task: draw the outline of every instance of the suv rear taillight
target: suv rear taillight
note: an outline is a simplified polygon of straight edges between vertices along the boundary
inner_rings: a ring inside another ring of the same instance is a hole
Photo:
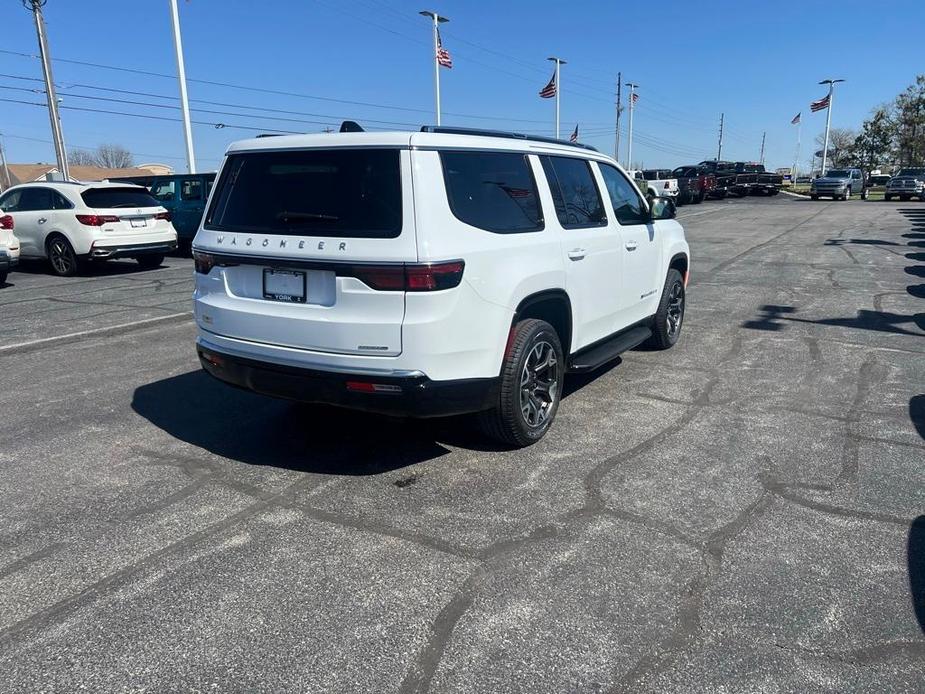
[[[113,215],[95,215],[97,214],[83,215],[78,214],[76,218],[80,223],[89,226],[99,227],[107,223],[115,223],[120,221],[120,217]]]
[[[215,257],[210,254],[193,251],[193,255],[195,272],[202,274],[209,274],[209,273],[215,264]]]
[[[172,218],[170,212],[160,212],[155,215],[155,220],[164,220],[170,222]]]
[[[0,230],[13,230],[15,226],[14,220],[11,215],[4,215],[0,217]]]
[[[372,289],[384,291],[407,291],[412,292],[435,291],[453,288],[460,284],[464,269],[464,261],[453,261],[444,263],[371,266],[356,265],[337,271],[338,276],[349,276],[358,279]]]

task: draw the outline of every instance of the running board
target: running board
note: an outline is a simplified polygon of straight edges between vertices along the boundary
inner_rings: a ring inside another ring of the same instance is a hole
[[[637,346],[653,335],[651,329],[643,326],[637,326],[610,339],[588,350],[575,355],[570,359],[569,372],[588,372],[596,369],[619,356],[620,354]]]

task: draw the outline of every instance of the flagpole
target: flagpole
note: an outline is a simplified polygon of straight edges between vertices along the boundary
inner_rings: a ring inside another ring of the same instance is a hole
[[[555,62],[555,84],[556,88],[555,95],[556,102],[555,125],[555,135],[556,139],[560,139],[560,95],[561,91],[560,70],[560,66],[567,62],[557,57],[551,57],[547,59]]]
[[[617,80],[616,105],[615,143],[614,156],[615,161],[619,162],[620,127],[620,118],[622,107],[622,96],[621,92],[622,82],[622,72],[618,72]]]
[[[438,35],[439,24],[449,21],[446,17],[443,17],[432,11],[422,11],[418,14],[428,17],[432,19],[434,79],[435,115],[437,127],[441,125],[440,69],[438,57],[439,41],[439,33]]]
[[[834,89],[834,83],[843,82],[843,79],[827,79],[819,82],[819,84],[829,84],[827,113],[822,160],[821,175],[825,177],[827,160],[829,136],[833,101]]]
[[[626,168],[631,170],[633,166],[632,160],[633,132],[635,93],[635,89],[638,85],[630,82],[625,85],[630,87],[629,102],[628,144],[628,150]]]
[[[801,136],[802,120],[801,116],[797,124],[798,124],[798,132],[795,157],[793,168],[791,174],[792,180],[792,184],[795,184],[798,172],[798,164],[801,146]]]

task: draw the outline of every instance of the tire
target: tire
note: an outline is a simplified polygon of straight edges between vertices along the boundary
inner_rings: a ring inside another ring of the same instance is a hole
[[[819,200],[819,196],[815,194],[811,194],[811,199],[815,201],[818,200]]]
[[[703,203],[703,202],[706,197],[706,193],[702,191],[693,199],[694,204],[699,204]]]
[[[539,441],[551,427],[559,406],[566,364],[559,336],[549,323],[535,319],[526,319],[519,322],[514,328],[501,371],[501,384],[498,403],[495,407],[479,414],[479,422],[483,431],[487,436],[513,447],[526,447]]]
[[[165,258],[165,254],[146,254],[135,258],[141,268],[146,269],[153,269],[161,266]]]
[[[851,193],[850,189],[847,189],[841,197],[840,199],[843,201],[847,201],[851,199]]]
[[[865,188],[863,188],[861,194],[861,199],[864,200],[868,200],[869,198],[869,189]]]
[[[68,277],[76,275],[79,269],[80,265],[79,261],[69,241],[63,236],[59,234],[55,234],[47,239],[46,244],[46,254],[51,265],[53,273],[62,277]]]
[[[682,275],[678,270],[672,268],[668,271],[658,309],[653,319],[652,328],[653,334],[647,344],[652,347],[663,350],[669,349],[675,345],[680,337],[684,316],[686,292]]]
[[[6,281],[8,276],[8,271],[0,271],[0,286],[6,285]]]
[[[894,196],[888,194],[884,194],[884,201],[892,201],[892,197]]]
[[[899,198],[902,201],[908,201],[910,198],[910,196],[904,195],[900,195]]]

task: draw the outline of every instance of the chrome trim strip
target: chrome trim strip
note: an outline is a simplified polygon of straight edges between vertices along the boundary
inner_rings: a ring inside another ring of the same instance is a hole
[[[281,357],[271,357],[261,354],[257,354],[220,345],[215,345],[199,335],[197,339],[197,345],[205,349],[255,361],[264,361],[278,365],[304,369],[349,375],[353,374],[389,377],[427,377],[421,370],[395,369],[386,369],[366,367],[344,367],[312,361],[306,361],[299,359],[288,359]],[[206,330],[199,326],[199,330],[223,340],[252,344],[260,347],[291,350],[295,352],[296,348],[288,347],[266,343],[259,343],[217,335]],[[340,355],[344,356],[356,356],[354,355]]]

